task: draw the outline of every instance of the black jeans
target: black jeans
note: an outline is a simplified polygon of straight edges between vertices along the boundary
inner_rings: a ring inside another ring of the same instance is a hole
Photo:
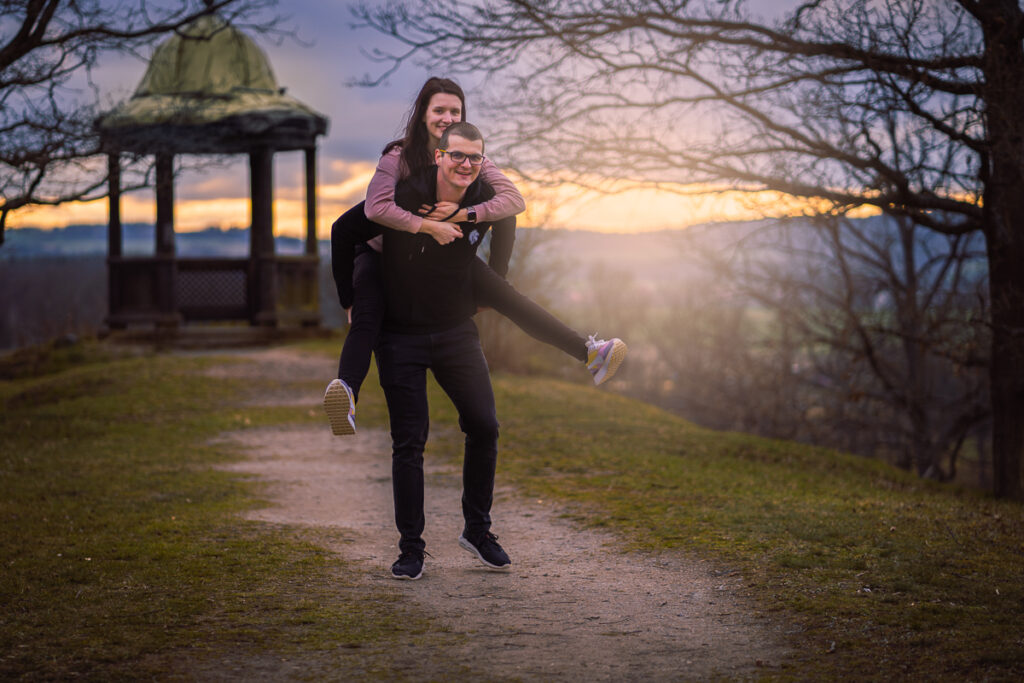
[[[380,254],[365,245],[357,249],[354,261],[352,318],[339,361],[338,377],[347,383],[357,401],[361,385],[368,372],[371,354],[380,334],[383,319],[385,304],[380,268]]]
[[[426,372],[430,369],[438,383],[452,401],[458,411],[460,428],[465,435],[462,505],[466,537],[476,539],[489,531],[497,455],[498,424],[489,372],[480,344],[476,327],[471,319],[454,328],[435,334],[399,334],[382,332],[376,351],[377,363],[388,406],[393,446],[392,475],[396,526],[400,534],[399,550],[422,552],[425,546],[422,536],[425,524],[423,454],[429,430]]]

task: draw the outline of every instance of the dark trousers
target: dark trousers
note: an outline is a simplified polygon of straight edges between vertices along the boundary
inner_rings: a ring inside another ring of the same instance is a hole
[[[352,318],[339,361],[338,377],[347,383],[357,401],[360,388],[368,372],[371,354],[380,334],[385,308],[385,304],[380,267],[380,254],[369,247],[363,246],[357,249],[354,261]]]
[[[425,524],[423,454],[429,430],[426,373],[429,368],[458,411],[460,428],[465,435],[462,505],[466,537],[476,539],[489,531],[497,453],[498,428],[493,391],[487,366],[474,322],[468,320],[455,328],[434,334],[398,334],[382,332],[376,351],[377,364],[389,411],[393,450],[392,473],[396,525],[400,534],[399,550],[422,552],[425,546],[422,536]]]
[[[353,296],[352,319],[339,362],[338,377],[345,381],[352,390],[356,399],[369,367],[370,358],[382,326],[385,305],[380,270],[380,254],[364,246],[356,255],[353,274]],[[522,294],[478,257],[471,264],[475,297],[478,305],[490,307],[510,320],[532,337],[562,350],[580,361],[586,361],[587,351],[584,338],[542,307]]]

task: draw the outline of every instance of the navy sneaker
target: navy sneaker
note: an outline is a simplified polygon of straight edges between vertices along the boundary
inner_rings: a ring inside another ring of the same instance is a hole
[[[411,551],[406,551],[401,553],[399,557],[392,565],[391,570],[393,578],[403,580],[417,580],[421,578],[423,565],[423,554]]]
[[[503,571],[511,570],[511,563],[509,557],[503,549],[497,542],[497,536],[489,532],[485,533],[477,542],[470,541],[463,531],[458,540],[460,546],[477,557],[485,565],[492,570]]]

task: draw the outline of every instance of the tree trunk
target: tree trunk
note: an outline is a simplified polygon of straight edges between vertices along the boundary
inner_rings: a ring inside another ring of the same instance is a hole
[[[991,369],[991,388],[993,415],[993,487],[995,495],[1002,497],[1022,498],[1021,464],[1024,447],[1024,337],[1021,333],[1024,328],[1024,272],[1024,251],[1021,244],[1024,240],[1017,238],[1018,244],[1001,244],[993,239],[989,248],[993,331]],[[1020,211],[1020,220],[1024,222],[1024,211]]]
[[[1021,465],[1024,448],[1024,166],[1024,90],[1019,86],[1024,80],[1024,52],[1016,29],[1023,14],[1015,0],[988,0],[979,4],[985,38],[983,99],[985,103],[985,121],[988,134],[987,163],[984,169],[984,219],[989,265],[992,329],[991,366],[990,374],[993,422],[993,489],[995,496],[1022,499]]]
[[[993,492],[999,497],[1022,498],[1021,465],[1024,448],[1024,333],[1024,235],[1018,234],[1011,240],[989,236],[989,255],[992,328],[991,367],[990,374],[993,421],[992,464]],[[1024,225],[1024,206],[1019,206],[1016,212],[1016,225]],[[1024,195],[1024,183],[1019,194]]]
[[[916,264],[916,245],[914,224],[909,219],[899,218],[898,224],[904,281],[903,290],[895,289],[899,330],[906,371],[904,410],[910,426],[910,446],[913,462],[919,477],[932,476],[938,458],[932,445],[931,427],[927,409],[926,365],[925,352],[921,339],[922,333],[921,314],[919,309],[918,268]]]

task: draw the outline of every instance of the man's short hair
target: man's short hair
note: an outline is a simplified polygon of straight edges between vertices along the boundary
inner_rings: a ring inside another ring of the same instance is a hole
[[[439,149],[447,149],[450,136],[456,135],[470,141],[481,141],[481,150],[482,152],[484,143],[482,134],[477,127],[470,123],[462,121],[453,123],[446,128],[439,141]]]

